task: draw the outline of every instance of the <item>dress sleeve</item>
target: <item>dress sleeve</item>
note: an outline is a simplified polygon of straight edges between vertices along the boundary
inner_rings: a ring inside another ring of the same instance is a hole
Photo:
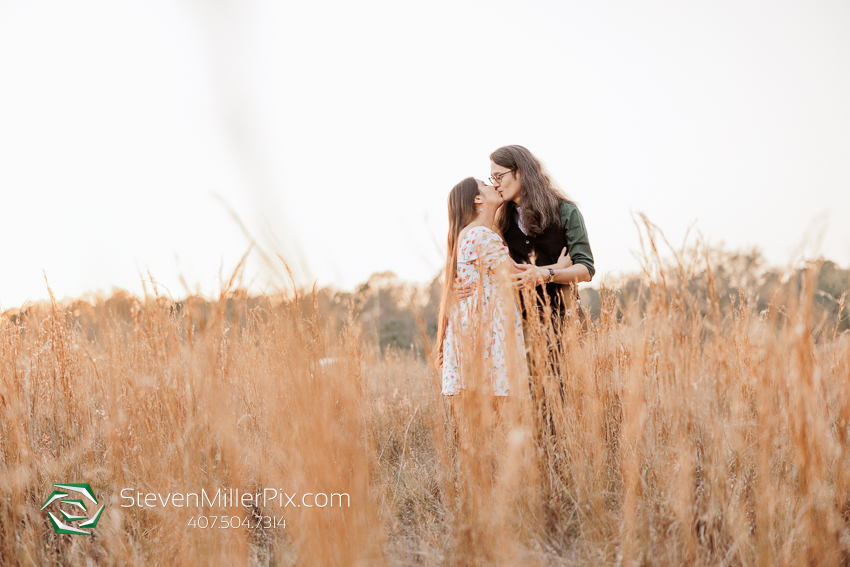
[[[489,270],[493,270],[504,261],[510,258],[508,249],[501,238],[494,232],[487,230],[483,230],[479,243],[478,253],[481,260],[481,265]]]
[[[471,263],[477,260],[478,256],[479,240],[474,234],[467,234],[465,238],[461,242],[458,249],[458,254],[457,261],[460,262]]]

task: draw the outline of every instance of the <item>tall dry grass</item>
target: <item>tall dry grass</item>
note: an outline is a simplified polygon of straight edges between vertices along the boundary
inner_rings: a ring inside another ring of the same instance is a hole
[[[91,303],[46,304],[0,318],[0,561],[4,565],[244,565],[828,565],[847,564],[850,556],[850,429],[850,338],[812,309],[814,265],[799,289],[773,300],[769,311],[754,313],[746,295],[731,305],[716,297],[696,255],[664,266],[651,241],[646,266],[648,293],[624,301],[614,291],[604,291],[601,316],[585,329],[574,316],[558,330],[531,323],[527,329],[532,396],[498,401],[470,390],[450,403],[439,396],[439,376],[419,358],[392,349],[381,356],[351,319],[337,336],[304,297],[251,298],[241,291],[227,291],[217,300],[116,296]],[[139,492],[182,493],[225,488],[350,494],[351,508],[121,508],[120,489],[129,487]],[[108,507],[92,536],[56,535],[40,506],[56,482],[89,482]],[[198,529],[186,525],[197,514],[285,517],[285,528]]]

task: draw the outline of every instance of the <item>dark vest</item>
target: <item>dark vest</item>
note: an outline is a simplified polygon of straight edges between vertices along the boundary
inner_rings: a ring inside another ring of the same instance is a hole
[[[562,249],[567,246],[565,233],[559,222],[547,226],[542,233],[536,236],[530,236],[523,233],[514,217],[514,204],[506,204],[512,209],[508,211],[510,221],[510,225],[503,236],[513,260],[518,263],[531,263],[532,257],[536,257],[535,264],[539,266],[551,265],[557,261]],[[563,294],[569,294],[569,286],[558,284],[546,284],[536,287],[542,305],[547,294],[554,313],[565,314],[565,305],[563,299]]]

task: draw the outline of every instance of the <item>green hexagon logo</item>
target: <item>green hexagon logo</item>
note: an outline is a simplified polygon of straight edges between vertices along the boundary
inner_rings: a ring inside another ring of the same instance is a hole
[[[42,511],[52,504],[58,503],[58,510],[63,520],[61,520],[48,510],[48,515],[56,534],[91,535],[91,532],[79,528],[92,528],[96,526],[103,512],[104,506],[102,504],[93,516],[89,517],[87,507],[83,497],[93,504],[92,510],[98,503],[89,483],[70,483],[68,484],[53,484],[56,489],[50,494],[41,507]],[[72,523],[81,522],[75,527]]]

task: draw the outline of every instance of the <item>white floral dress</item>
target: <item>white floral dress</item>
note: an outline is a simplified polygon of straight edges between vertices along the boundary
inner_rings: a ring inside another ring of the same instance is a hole
[[[497,293],[494,269],[504,261],[510,261],[508,250],[500,236],[489,228],[479,226],[469,230],[458,247],[457,274],[463,283],[480,283],[473,295],[457,302],[450,311],[443,343],[442,395],[457,395],[466,385],[463,378],[469,374],[469,361],[464,360],[463,351],[475,341],[479,329],[483,330],[482,341],[484,365],[496,396],[506,396],[511,394],[511,383],[518,387],[525,374],[525,361],[523,336],[520,314],[515,302],[505,306],[502,294]]]

